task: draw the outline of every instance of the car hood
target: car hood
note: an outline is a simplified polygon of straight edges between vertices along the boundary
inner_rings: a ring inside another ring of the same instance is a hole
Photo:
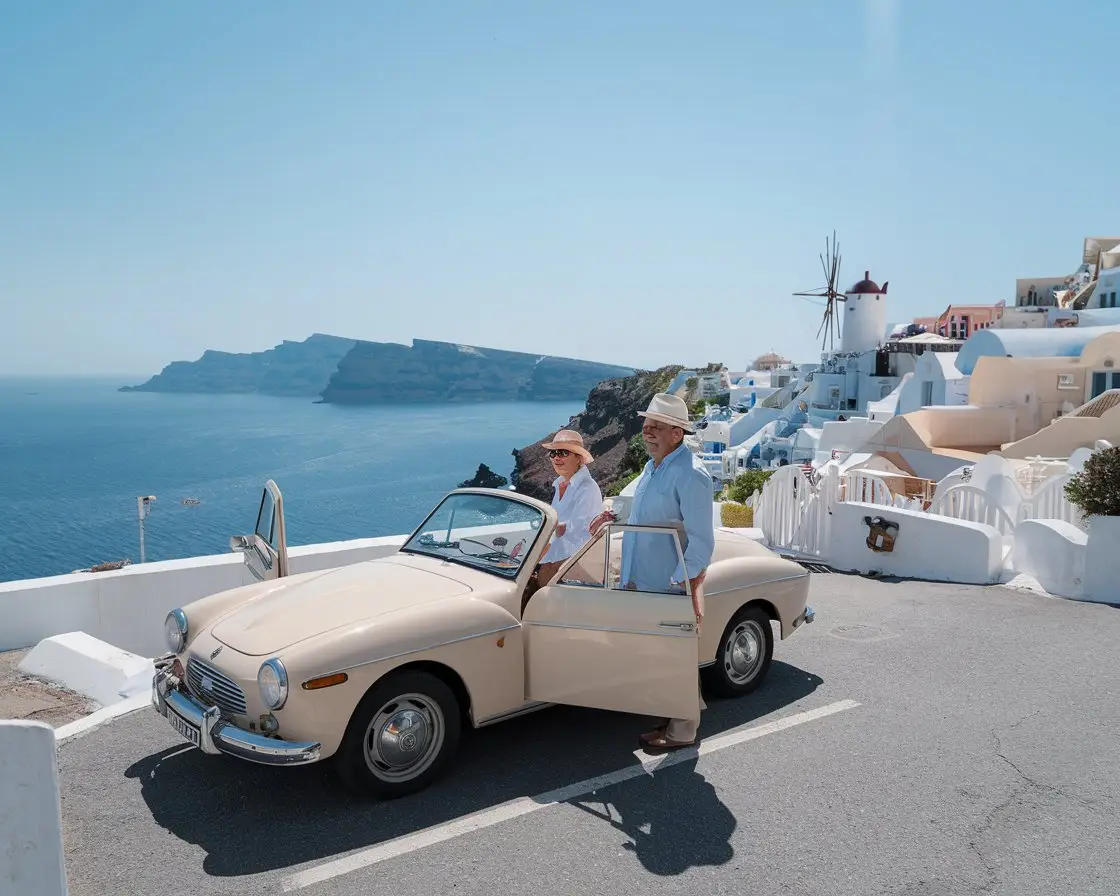
[[[247,655],[271,655],[297,642],[340,627],[352,625],[395,611],[472,592],[468,584],[433,571],[382,558],[322,572],[310,573],[272,581],[266,589],[222,616],[212,625],[213,638],[228,646]]]

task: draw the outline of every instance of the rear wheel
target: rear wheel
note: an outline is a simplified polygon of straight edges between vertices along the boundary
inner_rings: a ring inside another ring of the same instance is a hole
[[[337,756],[337,769],[347,785],[382,798],[394,798],[422,790],[443,773],[451,762],[457,749],[461,731],[461,710],[454,693],[442,680],[428,672],[406,670],[392,673],[372,687],[359,704],[350,722]]]
[[[718,645],[714,664],[703,670],[704,683],[713,692],[724,697],[737,697],[751,693],[762,683],[771,665],[774,645],[773,629],[768,614],[759,606],[749,605],[740,609],[727,625]]]

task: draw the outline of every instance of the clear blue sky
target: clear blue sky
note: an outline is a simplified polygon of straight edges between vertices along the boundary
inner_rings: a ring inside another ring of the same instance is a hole
[[[1111,4],[993,0],[739,2],[374,2],[136,3],[88,2],[7,4],[0,34],[0,180],[0,373],[149,373],[209,348],[247,352],[318,332],[382,341],[437,339],[645,366],[722,361],[735,368],[770,348],[804,361],[817,357],[820,309],[789,294],[823,285],[818,255],[835,227],[841,243],[845,287],[863,274],[889,281],[893,321],[940,312],[947,303],[1011,299],[1015,277],[1072,273],[1085,235],[1120,233],[1114,14]]]

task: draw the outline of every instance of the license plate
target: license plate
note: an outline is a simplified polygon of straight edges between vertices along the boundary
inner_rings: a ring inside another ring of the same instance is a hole
[[[174,712],[169,709],[167,717],[172,727],[182,736],[196,746],[200,746],[200,730],[183,719]]]

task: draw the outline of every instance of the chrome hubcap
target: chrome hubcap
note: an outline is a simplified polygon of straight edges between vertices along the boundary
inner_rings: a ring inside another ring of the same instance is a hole
[[[728,678],[737,685],[742,685],[751,681],[757,674],[761,666],[764,652],[764,634],[758,624],[751,619],[740,623],[730,634],[724,647],[723,664]]]
[[[365,757],[368,766],[375,776],[386,781],[405,781],[415,777],[428,768],[439,754],[445,737],[444,717],[437,703],[425,695],[412,693],[399,696],[386,703],[375,715],[366,733],[365,742]]]

